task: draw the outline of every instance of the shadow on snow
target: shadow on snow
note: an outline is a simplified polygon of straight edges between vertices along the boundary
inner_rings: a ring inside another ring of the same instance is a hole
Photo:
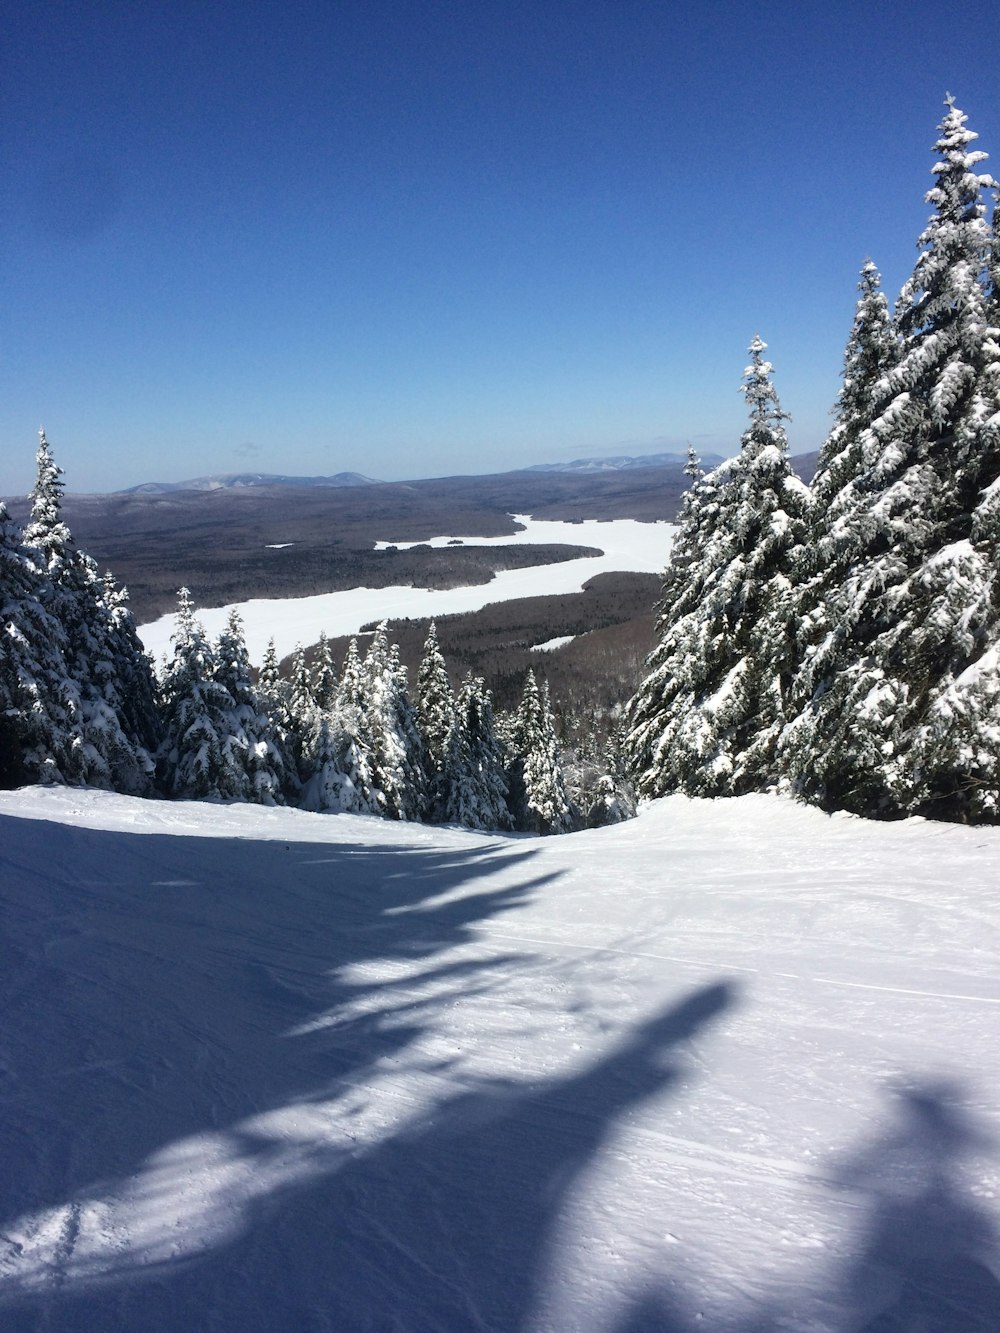
[[[623,1118],[649,1098],[678,1092],[686,1042],[734,1006],[738,994],[728,981],[704,986],[626,1031],[585,1068],[541,1078],[473,1077],[419,1046],[448,1006],[474,995],[489,1004],[532,958],[477,941],[477,928],[524,903],[554,876],[531,875],[534,850],[500,839],[449,851],[423,846],[349,846],[96,832],[25,820],[6,820],[1,1039],[4,1177],[0,1183],[0,1323],[7,1329],[154,1330],[506,1331],[546,1328],[546,1290],[555,1262],[556,1234],[575,1184]],[[962,1157],[982,1145],[955,1089],[925,1083],[899,1092],[894,1127],[831,1168],[830,1190],[849,1193],[861,1219],[826,1299],[831,1333],[984,1333],[998,1329],[997,1236],[963,1179]],[[693,1333],[704,1326],[669,1273],[649,1274],[612,1319],[616,1333]],[[793,1292],[776,1309],[733,1311],[733,1333],[796,1328]]]

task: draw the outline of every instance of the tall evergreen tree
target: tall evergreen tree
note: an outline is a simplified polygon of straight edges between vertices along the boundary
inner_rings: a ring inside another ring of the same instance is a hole
[[[363,726],[371,757],[372,783],[379,814],[392,819],[419,820],[424,812],[426,801],[423,751],[416,723],[415,711],[407,696],[405,668],[400,665],[397,648],[389,646],[386,623],[382,622],[375,631],[363,664]]]
[[[570,803],[560,762],[547,684],[540,691],[533,672],[529,668],[515,722],[512,740],[514,755],[508,771],[510,802],[515,825],[520,830],[542,834],[571,832],[575,825],[575,814]]]
[[[216,676],[215,652],[196,618],[188,589],[180,589],[173,655],[160,682],[165,734],[160,760],[163,787],[169,795],[189,799],[252,799],[252,786],[242,757],[233,741],[238,729],[233,717],[234,699]]]
[[[427,818],[440,818],[448,802],[448,781],[452,771],[447,756],[456,716],[456,705],[445,662],[439,646],[435,623],[431,621],[418,671],[416,717],[425,755],[427,775]]]
[[[464,679],[455,703],[443,764],[447,777],[442,815],[443,821],[481,830],[504,830],[513,826],[507,800],[508,791],[503,750],[496,731],[491,698],[482,679],[470,674]]]
[[[141,646],[124,595],[109,576],[102,579],[93,560],[77,548],[62,517],[62,470],[55,462],[43,430],[39,436],[36,483],[32,493],[31,520],[25,534],[47,578],[45,601],[64,631],[66,676],[74,683],[76,722],[81,742],[73,751],[73,763],[63,772],[63,779],[143,795],[149,788],[153,765],[150,752],[158,741],[151,666]]]
[[[639,795],[654,797],[679,788],[693,795],[736,795],[767,783],[774,777],[776,744],[785,720],[785,707],[795,661],[793,586],[804,540],[808,493],[789,466],[783,413],[771,380],[772,366],[762,356],[767,345],[755,336],[743,385],[752,421],[742,437],[741,453],[692,486],[681,514],[680,530],[666,575],[657,626],[659,642],[648,660],[649,673],[628,708],[626,748]]]
[[[321,630],[312,667],[311,682],[313,701],[322,713],[328,712],[335,700],[337,687],[337,680],[328,639],[325,631]]]
[[[288,781],[286,771],[288,763],[277,728],[264,709],[251,679],[252,672],[246,647],[242,619],[234,608],[213,648],[213,679],[224,688],[232,701],[228,714],[228,731],[221,737],[223,764],[229,773],[228,786],[242,799],[268,805],[281,803]]]
[[[863,497],[844,506],[860,536],[859,552],[834,602],[833,615],[842,625],[806,713],[794,725],[800,735],[793,777],[805,797],[868,814],[893,814],[915,809],[962,819],[975,804],[996,803],[995,780],[983,775],[966,730],[973,708],[966,688],[993,697],[989,650],[997,635],[995,523],[991,513],[1000,466],[1000,347],[991,325],[984,279],[992,246],[981,193],[993,180],[973,170],[986,156],[968,148],[975,137],[950,97],[936,147],[935,186],[926,197],[935,209],[918,243],[922,250],[896,310],[901,343],[899,358],[876,388],[875,416],[858,441],[864,469],[851,485]]]
[[[52,601],[51,583],[39,567],[2,501],[0,501],[0,787],[13,787],[29,782],[62,782],[77,779],[83,765],[79,694],[65,664],[66,640],[62,626],[48,608]]]

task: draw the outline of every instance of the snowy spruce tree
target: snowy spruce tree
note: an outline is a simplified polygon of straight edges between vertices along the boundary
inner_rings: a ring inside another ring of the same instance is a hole
[[[389,645],[386,622],[382,622],[376,629],[364,660],[362,672],[364,735],[370,754],[373,790],[378,813],[391,819],[420,820],[426,806],[425,761],[414,708],[408,697],[406,671],[400,664],[397,647]]]
[[[32,494],[31,519],[24,536],[47,580],[46,605],[63,629],[66,673],[73,684],[75,719],[80,741],[62,778],[137,795],[149,791],[154,766],[151,754],[159,741],[152,668],[139,641],[124,591],[118,589],[110,575],[101,577],[94,561],[77,548],[62,517],[62,470],[55,462],[43,430],[39,433],[36,482]]]
[[[935,209],[918,243],[922,253],[897,305],[899,356],[875,389],[875,416],[858,441],[862,469],[850,484],[856,493],[842,507],[854,516],[859,551],[833,603],[831,617],[842,625],[804,712],[797,719],[792,779],[800,793],[825,805],[877,816],[917,812],[953,819],[996,817],[998,776],[988,757],[997,734],[994,645],[1000,632],[996,602],[998,477],[1000,473],[1000,351],[985,284],[992,243],[981,192],[994,182],[975,170],[985,155],[969,149],[975,137],[950,97],[936,146],[935,185],[926,198]]]
[[[425,753],[427,792],[426,818],[433,820],[444,817],[443,813],[448,802],[448,784],[452,771],[446,757],[456,718],[456,704],[444,659],[439,646],[435,623],[430,623],[417,678],[416,720]]]
[[[823,785],[822,760],[818,763],[814,751],[817,744],[815,703],[837,685],[837,676],[843,665],[848,626],[843,594],[847,582],[864,558],[870,529],[868,479],[876,460],[877,444],[870,426],[887,404],[888,376],[900,357],[900,344],[875,265],[869,261],[862,267],[854,318],[845,351],[842,384],[834,409],[835,423],[822,447],[813,481],[809,536],[795,594],[797,619],[798,659],[789,708],[789,723],[779,740],[779,764],[784,780],[803,796],[819,790]]]
[[[768,784],[774,777],[776,744],[785,720],[786,701],[795,664],[795,612],[793,590],[805,535],[808,492],[789,467],[783,413],[771,380],[772,366],[763,357],[766,345],[755,336],[743,386],[751,417],[739,455],[703,478],[695,476],[680,516],[680,528],[666,573],[657,624],[658,643],[648,661],[649,672],[627,709],[625,749],[639,796],[650,797],[676,790],[703,796],[736,795]]]
[[[172,656],[161,679],[161,696],[165,735],[160,755],[161,782],[168,795],[185,799],[256,799],[248,742],[241,729],[236,701],[217,676],[218,669],[214,649],[196,618],[188,589],[181,589]]]
[[[242,799],[269,805],[282,803],[290,782],[289,772],[290,761],[285,751],[280,731],[267,712],[252,681],[252,671],[246,647],[242,619],[234,608],[214,646],[214,678],[226,691],[233,703],[229,711],[229,734],[223,740],[223,756],[234,770],[244,769],[245,779],[240,781],[247,793]]]
[[[503,747],[497,734],[490,695],[483,680],[470,674],[464,678],[455,703],[443,760],[443,768],[447,775],[444,804],[441,815],[444,821],[482,830],[504,830],[512,827]]]
[[[53,600],[51,584],[0,500],[0,787],[15,787],[28,782],[57,783],[79,779],[83,761],[79,694],[66,666],[66,639],[61,625],[49,608]]]
[[[529,669],[511,735],[512,759],[507,771],[510,806],[516,829],[544,835],[571,832],[576,825],[576,814],[570,802],[560,762],[547,684],[540,691],[533,671]]]
[[[327,635],[325,631],[321,631],[318,640],[311,673],[311,690],[313,701],[322,714],[330,710],[336,697],[337,679]]]

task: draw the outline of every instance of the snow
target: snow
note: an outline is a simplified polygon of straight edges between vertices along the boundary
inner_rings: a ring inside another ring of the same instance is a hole
[[[578,592],[596,574],[617,571],[662,573],[676,526],[666,523],[646,524],[635,520],[591,521],[572,523],[536,520],[524,515],[513,516],[525,529],[510,536],[463,541],[464,547],[552,543],[597,547],[604,555],[497,573],[488,584],[453,589],[433,590],[403,586],[374,589],[364,588],[287,600],[258,599],[195,612],[212,639],[223,629],[230,613],[235,608],[243,619],[248,650],[253,663],[261,662],[269,639],[273,636],[279,658],[289,655],[298,643],[312,644],[324,630],[330,638],[356,634],[362,624],[406,618],[431,618],[479,610],[486,605],[522,597]],[[138,628],[144,647],[157,658],[170,651],[170,639],[176,626],[173,613]],[[457,539],[452,536],[439,536],[422,543],[376,543],[379,550],[393,544],[399,549],[422,545],[442,547]]]
[[[765,795],[707,803],[674,796],[642,809],[636,822],[544,841],[258,807],[149,802],[87,790],[34,788],[0,795],[2,942],[0,1058],[0,1326],[20,1330],[346,1330],[638,1333],[996,1329],[1000,1275],[1000,830],[830,816]]]
[[[532,650],[548,652],[555,651],[573,641],[576,636],[574,635],[557,636],[542,643],[532,645]]]

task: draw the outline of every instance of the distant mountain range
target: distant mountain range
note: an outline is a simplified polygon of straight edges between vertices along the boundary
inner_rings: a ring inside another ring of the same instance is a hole
[[[682,465],[687,462],[687,453],[664,452],[639,456],[623,455],[609,457],[583,458],[568,462],[539,464],[522,470],[530,472],[548,473],[555,472],[603,472]],[[720,454],[706,454],[700,459],[705,468],[711,468],[725,460]]]
[[[156,494],[183,491],[206,491],[275,486],[304,487],[352,487],[378,484],[377,480],[355,472],[343,472],[330,476],[292,476],[281,474],[246,473],[230,474],[220,474],[171,483],[165,482],[151,482],[124,489],[120,494]]]
[[[255,473],[218,474],[177,482],[150,482],[131,487],[116,493],[134,495],[272,487],[323,488],[363,487],[381,484],[379,480],[356,472],[343,472],[328,476],[297,476],[281,474]],[[663,452],[639,456],[623,455],[578,459],[567,462],[537,464],[514,472],[534,474],[589,474],[623,472],[642,469],[680,467],[688,460],[685,452]],[[812,476],[817,457],[816,452],[791,458],[792,466],[806,479]],[[701,456],[702,467],[707,471],[724,461],[724,455],[707,453]]]

